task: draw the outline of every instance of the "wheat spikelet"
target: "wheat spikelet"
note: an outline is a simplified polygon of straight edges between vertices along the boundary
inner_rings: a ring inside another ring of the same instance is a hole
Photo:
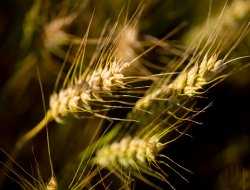
[[[212,55],[208,60],[207,55],[207,53],[200,64],[196,64],[189,69],[188,71],[184,71],[178,75],[178,76],[174,81],[174,82],[169,85],[169,88],[171,88],[175,91],[177,91],[182,95],[193,96],[198,93],[200,93],[198,91],[203,88],[203,86],[207,84],[215,77],[218,72],[220,67],[222,64],[222,60],[218,60],[217,56],[216,54]]]
[[[51,177],[51,178],[46,186],[46,190],[57,190],[58,189],[57,185],[58,187],[57,182],[55,177]]]

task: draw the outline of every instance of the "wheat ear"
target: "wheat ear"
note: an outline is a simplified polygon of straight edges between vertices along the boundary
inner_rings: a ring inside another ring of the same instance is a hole
[[[159,140],[153,137],[148,139],[145,139],[137,137],[132,138],[131,135],[123,138],[120,142],[115,142],[109,145],[107,145],[98,150],[94,159],[95,163],[102,168],[108,168],[112,172],[118,176],[123,181],[131,180],[129,176],[125,173],[131,173],[135,176],[144,181],[144,182],[157,189],[161,189],[159,187],[148,180],[140,173],[142,172],[151,175],[164,181],[167,181],[164,176],[157,172],[151,169],[148,164],[153,164],[157,162],[155,158],[163,147],[163,144],[160,143]]]
[[[223,37],[219,39],[218,33],[222,32],[220,27],[213,29],[215,30],[209,37],[204,46],[200,51],[198,46],[204,45],[200,42],[202,42],[203,38],[199,41],[196,42],[199,43],[192,48],[194,52],[194,56],[188,61],[188,65],[180,72],[176,78],[172,80],[168,77],[165,79],[157,81],[149,90],[147,94],[136,103],[135,108],[132,112],[138,112],[138,110],[144,109],[145,111],[149,111],[148,109],[154,101],[166,101],[170,102],[175,99],[186,96],[188,97],[192,97],[203,94],[202,90],[205,85],[212,83],[220,79],[225,78],[229,74],[221,74],[224,70],[229,64],[228,63],[236,61],[238,59],[247,58],[248,56],[241,57],[227,61],[225,61],[230,54],[246,36],[248,33],[249,23],[243,27],[233,36],[232,40],[227,40],[231,38],[231,34],[226,33]],[[184,63],[187,59],[184,55],[184,58],[180,60],[180,63]],[[220,54],[224,54],[223,58],[219,59],[218,57]]]
[[[128,114],[128,118],[133,119],[133,117],[137,117],[137,119],[140,114],[142,119],[140,121],[144,123],[145,118],[141,115],[146,114],[139,110],[144,110],[148,111],[153,115],[156,113],[161,112],[166,109],[166,106],[173,109],[178,109],[172,104],[178,103],[178,105],[182,105],[183,103],[188,101],[189,98],[203,93],[201,91],[205,85],[208,84],[216,79],[217,74],[221,71],[222,67],[222,60],[218,60],[217,54],[213,54],[209,59],[207,53],[200,63],[196,62],[189,69],[187,65],[187,67],[181,71],[178,75],[173,81],[168,84],[162,84],[156,89],[145,96],[139,100],[137,102],[134,108],[130,114]],[[149,115],[147,116],[151,117],[146,119],[155,118]],[[164,104],[169,103],[166,105]],[[188,108],[185,109],[188,110]]]
[[[207,53],[200,64],[198,63],[194,64],[191,68],[186,71],[181,72],[178,76],[168,87],[169,88],[181,95],[186,95],[190,97],[200,93],[199,90],[200,90],[213,79],[217,75],[220,70],[222,64],[222,60],[218,60],[218,58],[217,54],[214,54],[208,58]]]
[[[70,113],[81,112],[93,113],[94,115],[94,110],[90,107],[90,102],[99,101],[103,101],[101,97],[103,94],[112,96],[112,88],[124,88],[124,83],[123,81],[125,77],[122,73],[123,70],[130,66],[130,63],[126,62],[128,63],[119,64],[115,61],[111,63],[109,68],[99,69],[93,71],[87,76],[85,80],[81,77],[74,82],[73,84],[69,86],[65,89],[61,89],[58,93],[52,93],[50,100],[50,109],[53,117],[57,122],[62,122],[61,117],[68,115]]]
[[[169,168],[186,181],[188,180],[180,174],[172,165],[173,164],[180,169],[184,170],[189,173],[193,173],[191,171],[178,164],[168,157],[159,152],[166,147],[170,143],[174,141],[180,137],[184,133],[179,132],[180,134],[175,138],[165,143],[160,142],[161,138],[162,138],[171,132],[177,131],[178,125],[177,123],[167,128],[164,128],[160,125],[164,122],[157,124],[153,122],[151,124],[143,128],[141,127],[132,138],[129,134],[126,134],[119,140],[109,144],[105,145],[97,150],[94,158],[93,159],[94,163],[98,165],[101,169],[105,168],[109,170],[116,175],[122,180],[133,180],[133,176],[141,180],[147,184],[157,189],[161,189],[155,184],[146,178],[143,174],[146,174],[153,177],[158,179],[166,183],[173,189],[175,189],[173,185],[167,180],[168,174],[160,167],[164,165]]]
[[[226,47],[226,46],[231,44],[232,40],[238,39],[237,38],[237,34],[238,36],[239,29],[249,17],[250,15],[250,1],[248,0],[235,0],[229,3],[227,0],[221,12],[215,15],[212,15],[211,18],[208,18],[208,22],[203,22],[202,24],[192,27],[192,28],[184,37],[184,44],[188,44],[192,43],[195,39],[201,38],[203,44],[212,39],[210,34],[215,32],[216,30],[216,34],[214,34],[220,38],[223,38],[225,34],[231,40],[225,41],[221,44],[221,47]],[[213,43],[217,43],[217,45],[221,42],[217,41],[214,41]]]
[[[154,139],[153,137],[149,139],[141,139],[137,137],[133,138],[129,136],[128,137],[124,137],[120,142],[115,142],[98,150],[95,159],[97,164],[98,164],[103,167],[112,166],[116,168],[117,167],[121,166],[126,168],[130,167],[135,168],[137,167],[137,164],[145,164],[148,162],[153,162],[155,161],[155,157],[159,152],[162,148],[163,146],[159,141],[158,139]]]
[[[87,38],[90,26],[88,29],[77,54],[75,61],[67,74],[62,87],[59,91],[52,94],[50,98],[50,109],[52,113],[52,117],[58,122],[62,122],[62,117],[72,113],[76,115],[80,112],[94,116],[107,118],[104,115],[99,113],[114,108],[107,103],[103,97],[113,98],[114,96],[113,91],[125,88],[127,83],[131,83],[131,79],[127,76],[131,68],[140,57],[141,55],[137,56],[130,44],[137,41],[136,38],[135,30],[138,20],[139,15],[141,14],[142,8],[138,8],[131,19],[121,28],[117,29],[119,26],[119,17],[108,35],[104,28],[103,35],[107,35],[106,39],[101,36],[91,59],[85,69],[83,65],[86,48]],[[122,48],[122,42],[128,40],[126,47],[128,47],[130,53],[121,54]]]

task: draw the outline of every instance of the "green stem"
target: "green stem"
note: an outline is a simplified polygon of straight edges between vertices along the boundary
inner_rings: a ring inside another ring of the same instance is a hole
[[[44,118],[34,127],[20,138],[15,145],[15,146],[11,154],[7,156],[9,157],[8,158],[5,163],[5,169],[3,170],[5,174],[12,170],[13,164],[14,163],[17,156],[23,147],[33,138],[44,128],[45,128],[48,123],[53,120],[52,115],[50,110],[48,110]],[[4,179],[5,181],[6,174],[5,177],[1,178],[0,180],[0,184],[3,184]]]
[[[24,145],[38,134],[52,119],[51,111],[49,110],[48,110],[44,118],[33,128],[21,137],[17,142],[15,146],[15,148],[12,155],[11,156],[16,154],[22,149]]]

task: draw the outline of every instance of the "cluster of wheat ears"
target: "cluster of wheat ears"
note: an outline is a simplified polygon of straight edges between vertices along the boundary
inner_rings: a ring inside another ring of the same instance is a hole
[[[245,39],[249,39],[249,25],[250,1],[237,0],[225,3],[219,14],[210,15],[211,10],[207,11],[208,15],[206,22],[190,30],[182,44],[170,39],[189,24],[180,24],[165,36],[159,39],[150,35],[140,36],[140,21],[142,16],[147,8],[147,4],[140,3],[131,15],[129,11],[132,5],[125,4],[119,12],[115,21],[108,21],[101,26],[94,25],[98,14],[95,10],[90,18],[83,37],[78,37],[65,32],[64,27],[72,24],[84,11],[85,4],[78,4],[79,10],[61,18],[57,18],[44,25],[42,35],[44,47],[48,52],[64,59],[63,63],[57,71],[57,78],[54,82],[54,90],[50,92],[43,88],[43,76],[40,76],[40,70],[36,69],[41,88],[42,100],[44,104],[44,118],[36,125],[18,139],[12,151],[1,150],[6,154],[6,161],[1,161],[3,173],[14,180],[22,189],[44,189],[48,190],[65,189],[133,189],[139,180],[153,189],[160,189],[167,186],[171,189],[176,189],[169,179],[169,170],[187,182],[189,177],[193,172],[172,159],[167,155],[167,147],[183,136],[190,136],[187,129],[194,124],[200,124],[195,117],[210,108],[210,103],[202,107],[196,106],[198,101],[206,97],[206,92],[231,74],[248,66],[249,55],[239,55],[235,53],[238,47]],[[24,148],[31,143],[36,136],[45,131],[47,135],[43,140],[47,147],[50,175],[45,177],[40,174],[38,165],[35,174],[31,174],[23,169],[16,160]],[[60,139],[56,142],[52,140],[58,128],[67,132],[68,128],[73,129],[74,127],[82,130],[78,133],[84,133],[83,146],[60,153],[53,153],[56,149],[54,144],[64,144],[64,139]],[[42,5],[42,1],[36,0],[28,15],[34,14]],[[67,157],[67,161],[60,165],[54,162],[54,157]],[[101,30],[98,37],[94,38],[91,32],[95,31],[95,27]],[[34,53],[30,53],[24,60],[34,59]],[[67,50],[62,48],[67,44]]]

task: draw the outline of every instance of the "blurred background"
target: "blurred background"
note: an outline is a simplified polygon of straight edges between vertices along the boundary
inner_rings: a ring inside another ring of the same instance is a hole
[[[91,48],[91,43],[95,43],[106,22],[114,23],[122,9],[128,10],[128,15],[131,17],[141,3],[146,5],[139,21],[138,34],[140,39],[150,36],[161,38],[185,22],[185,26],[172,36],[170,40],[179,44],[184,48],[196,35],[195,31],[204,25],[211,6],[211,17],[218,15],[222,10],[226,2],[223,0],[212,1],[184,0],[127,1],[103,0],[56,0],[52,1],[48,0],[0,0],[0,122],[0,147],[7,152],[11,151],[17,139],[43,118],[44,112],[42,97],[39,80],[41,80],[46,107],[48,107],[49,97],[53,90],[56,78],[69,49],[72,44],[79,44],[89,24],[90,18],[94,15],[89,35]],[[194,174],[183,175],[191,182],[187,183],[174,174],[169,173],[169,181],[178,189],[194,190],[203,189],[245,190],[250,189],[250,68],[246,67],[231,76],[210,90],[206,95],[207,99],[201,100],[198,105],[202,107],[208,103],[213,102],[212,106],[196,119],[204,124],[191,127],[189,133],[193,138],[183,137],[176,141],[166,150],[166,154],[178,163],[194,172]],[[91,128],[85,129],[70,126],[65,129],[53,122],[50,133],[52,158],[56,170],[66,163],[68,159],[83,148],[87,134],[91,132]],[[17,158],[17,162],[28,171],[32,171],[31,164],[38,163],[42,178],[47,182],[50,172],[45,130],[42,132],[30,142]],[[230,6],[233,2],[246,4],[244,11],[237,9],[236,13],[245,13],[229,23],[235,22],[235,28],[250,21],[250,1],[235,0],[227,2]],[[235,57],[239,56],[250,55],[250,37],[248,34],[231,55]],[[18,184],[7,178],[1,184],[2,189],[18,188]],[[68,63],[72,62],[76,49],[68,55]],[[249,63],[249,59],[235,61],[243,65]],[[136,189],[143,187],[147,189],[143,183],[137,182]],[[1,152],[0,157],[1,163],[6,159],[6,155]],[[91,52],[87,53],[86,57],[91,56]],[[4,174],[0,173],[1,178],[4,178]]]

